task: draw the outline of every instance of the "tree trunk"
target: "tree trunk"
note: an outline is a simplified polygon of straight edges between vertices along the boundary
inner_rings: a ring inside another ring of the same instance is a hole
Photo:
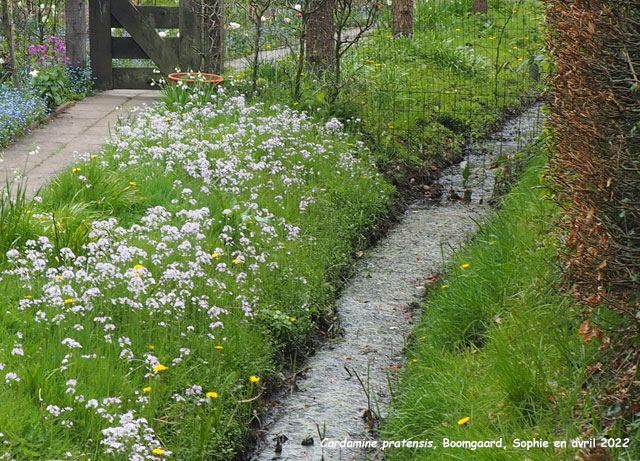
[[[9,67],[11,71],[13,82],[16,88],[20,88],[20,79],[18,73],[18,67],[15,48],[15,38],[13,18],[12,0],[2,0],[2,17],[4,28],[4,34],[7,41],[9,57]]]
[[[85,68],[87,63],[86,56],[87,20],[87,8],[85,0],[65,0],[65,43],[67,55],[69,59],[69,65],[74,68]]]
[[[409,37],[413,36],[413,20],[414,0],[393,0],[392,5],[392,33],[394,36],[401,35]]]
[[[259,56],[261,36],[261,29],[260,18],[256,18],[258,19],[255,25],[256,29],[254,39],[254,45],[252,65],[252,93],[254,96],[257,91],[257,84],[259,65]]]
[[[475,13],[487,14],[488,12],[488,0],[474,0],[473,11]]]
[[[224,0],[204,0],[203,5],[203,10],[206,35],[205,39],[206,47],[204,59],[204,69],[206,72],[221,73],[224,67]]]
[[[311,3],[309,10],[310,12],[307,26],[306,41],[306,50],[307,60],[316,71],[326,71],[331,69],[333,65],[334,53],[334,18],[333,16],[334,0],[316,0]]]
[[[304,69],[305,57],[305,46],[307,26],[306,21],[303,17],[303,21],[299,38],[299,51],[297,67],[294,86],[293,96],[294,102],[299,101],[301,93],[301,77]]]

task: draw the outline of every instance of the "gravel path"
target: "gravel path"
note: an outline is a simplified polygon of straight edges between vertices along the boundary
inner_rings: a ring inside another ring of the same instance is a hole
[[[459,196],[463,195],[461,167],[457,165],[444,170],[440,182],[444,189],[441,198],[433,202],[416,203],[407,210],[402,220],[373,248],[360,261],[355,275],[335,303],[345,335],[320,349],[305,365],[306,372],[297,384],[298,391],[284,398],[272,415],[268,415],[263,444],[251,459],[258,460],[346,460],[367,459],[374,455],[374,450],[346,448],[322,448],[329,442],[374,440],[368,428],[370,410],[384,414],[390,399],[388,379],[403,362],[405,341],[420,313],[418,303],[424,292],[427,275],[438,271],[453,249],[460,246],[489,211],[487,205],[493,189],[493,173],[488,167],[488,158],[476,150],[467,159],[473,171],[468,182],[473,191],[470,202],[449,199],[451,189]],[[477,145],[494,153],[513,153],[523,143],[537,134],[540,126],[539,106],[535,106],[521,117],[507,124],[494,139]],[[319,432],[324,434],[325,442],[321,443]],[[368,388],[369,402],[362,386]]]

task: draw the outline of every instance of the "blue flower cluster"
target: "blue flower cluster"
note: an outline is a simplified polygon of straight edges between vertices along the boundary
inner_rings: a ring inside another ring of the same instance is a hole
[[[2,84],[0,87],[0,148],[8,145],[11,141],[25,133],[33,122],[44,118],[46,111],[46,105],[42,99],[28,92],[21,92],[11,86]]]
[[[91,68],[88,66],[84,68],[77,67],[75,68],[68,68],[67,72],[69,99],[80,100],[93,93],[93,80]]]

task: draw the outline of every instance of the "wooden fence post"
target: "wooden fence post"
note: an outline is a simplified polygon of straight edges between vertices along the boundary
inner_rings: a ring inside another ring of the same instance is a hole
[[[100,90],[113,89],[112,62],[111,33],[111,4],[110,0],[89,0],[90,28],[90,53],[92,72],[95,82],[95,87]]]
[[[71,67],[76,68],[86,68],[86,43],[87,21],[87,10],[85,0],[65,0],[65,44]]]
[[[180,35],[179,42],[179,63],[182,71],[197,71],[201,70],[202,54],[202,5],[200,0],[180,0],[179,5],[179,31]]]

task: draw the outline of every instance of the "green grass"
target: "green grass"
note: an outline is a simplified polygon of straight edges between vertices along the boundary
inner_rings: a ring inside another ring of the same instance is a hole
[[[17,203],[0,198],[0,361],[2,372],[0,418],[1,452],[17,459],[53,459],[64,458],[127,459],[137,450],[146,459],[163,459],[171,452],[181,459],[230,459],[241,450],[261,397],[271,385],[279,385],[277,370],[306,348],[318,320],[331,315],[335,290],[354,253],[366,244],[368,231],[387,214],[393,191],[373,166],[371,155],[357,139],[347,136],[336,122],[322,122],[289,109],[246,104],[240,99],[172,88],[162,104],[117,127],[115,139],[100,155],[88,155],[59,175],[32,200],[19,193]]]
[[[463,85],[491,80],[491,72],[460,69],[455,40],[445,47],[433,42],[456,30],[452,24],[445,31],[417,29],[416,41],[389,40],[383,32],[349,58],[361,77],[336,105],[328,107],[324,82],[305,77],[305,98],[290,103],[320,115],[306,116],[277,104],[287,100],[290,80],[286,66],[263,66],[265,84],[255,106],[197,89],[196,93],[168,87],[162,105],[117,128],[115,141],[100,155],[88,156],[62,173],[31,202],[22,195],[16,204],[0,201],[0,331],[0,363],[6,380],[0,388],[0,427],[2,450],[17,459],[60,458],[67,452],[78,458],[108,459],[129,457],[139,440],[145,459],[163,459],[170,451],[184,459],[231,459],[241,448],[264,391],[279,383],[277,370],[305,350],[315,327],[329,315],[341,276],[373,227],[387,215],[394,191],[375,166],[399,181],[436,155],[459,156],[463,139],[484,131],[522,100],[501,98],[494,112],[495,95],[490,92],[491,108],[481,110],[486,101],[469,100],[465,109],[455,113]],[[447,322],[444,316],[437,331],[442,337],[438,349],[463,358],[470,354],[467,346],[484,344],[493,313],[466,300],[472,308]],[[409,98],[397,118],[387,118],[400,93],[434,80],[442,110],[434,110],[434,99]],[[516,385],[523,377],[515,376],[509,396],[515,401],[540,405],[540,386],[531,391]],[[367,151],[359,135],[344,134],[331,115],[350,120],[349,133],[362,131],[375,152]],[[500,72],[500,83],[519,82],[522,72],[510,64]],[[450,25],[459,11],[438,12],[440,20]],[[535,92],[537,85],[516,84],[513,93]],[[414,63],[420,58],[438,72],[426,73]],[[392,83],[401,89],[378,98]],[[494,370],[510,369],[510,363],[494,363]],[[515,291],[498,298],[513,301],[519,292]],[[541,40],[532,36],[531,55]],[[505,28],[505,36],[513,37],[516,29]],[[461,334],[455,321],[469,326]],[[475,274],[476,262],[464,275]],[[495,43],[486,33],[482,41]],[[424,106],[429,113],[413,111]]]
[[[544,53],[545,35],[542,28],[544,9],[540,1],[496,0],[489,2],[489,17],[472,14],[473,0],[453,0],[444,2],[416,1],[416,19],[413,38],[393,37],[390,30],[390,12],[385,10],[378,26],[342,59],[342,79],[340,92],[334,104],[329,102],[333,83],[331,72],[319,75],[307,66],[302,79],[302,93],[297,101],[293,99],[292,90],[297,64],[295,51],[277,62],[262,64],[260,70],[260,98],[264,100],[289,101],[291,105],[311,111],[320,111],[339,118],[364,135],[375,154],[378,167],[395,183],[403,184],[411,178],[428,178],[430,165],[446,163],[461,158],[464,141],[489,133],[507,114],[519,111],[540,95],[548,65]],[[228,84],[247,92],[249,72],[227,74]]]
[[[581,435],[579,427],[581,416],[576,406],[581,396],[585,367],[594,356],[595,345],[582,343],[571,303],[558,288],[560,273],[556,264],[558,245],[554,224],[558,211],[541,186],[545,163],[545,154],[537,154],[515,188],[502,200],[502,208],[483,226],[470,245],[455,256],[436,287],[428,294],[424,304],[423,319],[415,331],[407,355],[407,364],[395,394],[391,415],[383,434],[384,439],[434,440],[439,449],[395,449],[385,454],[385,460],[439,459],[494,460],[529,459],[572,459],[577,449],[571,448],[570,440]],[[443,448],[443,438],[451,440],[503,440],[507,449],[479,448],[474,451],[462,448]],[[516,449],[512,444],[515,439],[528,440],[539,439],[551,441],[551,448]],[[569,447],[555,449],[552,441],[567,441]],[[464,417],[470,418],[466,424],[457,424]]]

